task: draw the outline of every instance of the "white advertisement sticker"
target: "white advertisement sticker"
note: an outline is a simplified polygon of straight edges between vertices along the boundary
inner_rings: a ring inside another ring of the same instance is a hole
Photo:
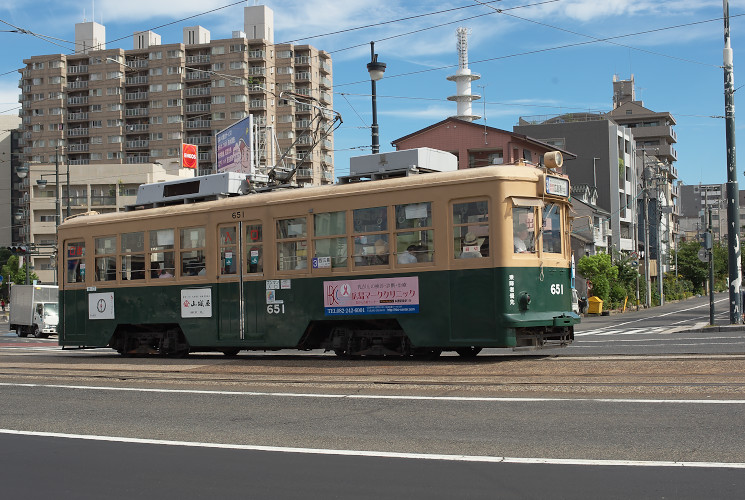
[[[181,318],[208,317],[212,317],[212,305],[211,288],[203,288],[199,289],[181,289]]]
[[[114,304],[114,292],[107,292],[105,293],[89,293],[88,299],[89,320],[115,319]]]

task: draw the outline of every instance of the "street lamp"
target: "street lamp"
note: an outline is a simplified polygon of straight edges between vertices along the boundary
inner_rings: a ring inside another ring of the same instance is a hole
[[[27,253],[24,257],[26,270],[26,285],[30,285],[29,264],[30,258]],[[20,211],[13,215],[17,222],[20,222],[24,217],[24,213]],[[22,178],[26,176],[26,172],[21,175],[17,168],[17,175]],[[28,235],[29,234],[25,234],[24,238],[24,242],[27,243]],[[25,168],[28,170],[28,167]],[[28,245],[25,246],[28,248]]]
[[[375,154],[379,153],[379,133],[377,119],[377,108],[376,81],[380,80],[383,76],[386,68],[386,64],[377,60],[378,56],[374,51],[374,42],[371,40],[371,62],[366,65],[371,79],[372,97],[372,153]]]

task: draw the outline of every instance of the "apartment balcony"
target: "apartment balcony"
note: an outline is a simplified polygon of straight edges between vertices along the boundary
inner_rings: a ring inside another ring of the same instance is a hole
[[[89,114],[86,112],[80,112],[78,113],[68,113],[67,118],[67,122],[74,121],[84,121],[88,120]]]
[[[83,144],[69,144],[67,147],[68,152],[88,152],[89,150],[89,144],[85,143]]]
[[[249,50],[247,53],[248,58],[251,59],[264,59],[266,56],[266,52],[262,50]]]
[[[88,83],[90,82],[83,80],[85,81],[76,81],[68,82],[67,87],[70,89],[84,89],[88,88]]]
[[[147,132],[149,129],[149,124],[143,124],[140,123],[136,124],[132,124],[126,125],[125,129],[126,133],[130,133],[128,134],[134,133]]]
[[[331,156],[329,155],[322,155],[321,158],[321,162],[326,165],[330,165],[329,166],[333,164],[333,160]]]
[[[309,65],[311,64],[311,60],[310,56],[295,56],[294,61],[295,65]]]
[[[252,109],[261,108],[265,108],[266,106],[266,100],[251,100],[250,103],[249,107]]]
[[[324,61],[321,61],[319,65],[319,67],[322,72],[329,73],[331,72],[331,65]]]
[[[323,171],[322,174],[322,180],[329,182],[334,182],[334,176],[332,172]]]
[[[143,85],[148,83],[148,76],[144,76],[143,75],[139,76],[135,76],[127,77],[125,79],[125,84],[128,85]]]
[[[331,95],[326,92],[321,92],[320,95],[320,100],[322,103],[326,103],[329,104],[333,101],[331,101]]]
[[[189,129],[206,128],[210,128],[211,126],[211,120],[188,120],[190,121],[186,121],[186,128]]]
[[[307,104],[296,104],[296,112],[310,112],[312,109],[311,105]]]
[[[148,114],[148,108],[127,108],[129,109],[125,109],[125,116],[147,116]]]
[[[116,206],[116,196],[107,196],[91,195],[91,206]]]
[[[88,65],[74,65],[72,66],[67,66],[67,73],[70,74],[77,74],[88,73]]]
[[[212,75],[208,72],[198,71],[195,71],[191,72],[187,72],[186,75],[186,80],[192,81],[197,80],[209,80],[211,76]]]
[[[134,140],[130,141],[126,141],[126,148],[129,149],[141,149],[148,148],[149,146],[149,140]]]
[[[136,92],[129,92],[125,93],[125,100],[129,101],[133,101],[138,100],[140,101],[149,99],[148,98],[148,92],[143,92],[140,91]]]
[[[88,98],[87,96],[83,96],[81,97],[68,97],[67,101],[68,105],[78,105],[87,104],[88,102]]]
[[[330,89],[332,86],[331,82],[328,78],[324,77],[321,77],[320,81],[320,85],[328,89]]]
[[[266,68],[264,67],[249,67],[248,70],[248,74],[254,76],[262,76],[266,75]]]
[[[306,119],[302,119],[304,120],[297,120],[296,123],[296,128],[306,129],[310,127],[311,121]]]
[[[91,162],[90,161],[89,159],[70,159],[69,162],[70,165],[87,165]]]
[[[210,55],[208,54],[202,54],[198,55],[186,56],[185,60],[187,64],[191,64],[208,63],[210,62]]]
[[[208,96],[211,94],[211,87],[192,87],[185,89],[185,97]]]
[[[321,143],[321,147],[328,150],[332,149],[332,142],[326,139],[324,139]]]
[[[312,179],[313,177],[313,169],[311,168],[298,168],[296,174],[298,178],[307,179]]]
[[[125,159],[125,163],[128,164],[139,164],[150,163],[150,159],[149,155],[138,155],[136,156],[127,156]]]
[[[132,68],[140,69],[149,67],[149,60],[147,59],[131,59],[126,61],[126,65]]]
[[[265,86],[260,84],[249,84],[246,89],[250,92],[265,92],[266,90]]]
[[[79,128],[68,128],[67,131],[67,137],[85,136],[89,135],[89,130],[87,127],[83,128]]]
[[[208,145],[212,143],[212,136],[192,136],[186,138],[185,143],[189,144],[198,145]]]
[[[309,72],[297,72],[299,73],[295,73],[295,81],[310,81],[311,79],[311,73]]]
[[[202,103],[199,104],[190,104],[185,106],[185,110],[187,113],[204,112],[208,112],[212,109],[210,104]]]
[[[310,137],[306,135],[299,137],[297,141],[297,144],[302,145],[309,145],[313,142],[312,141],[311,137]]]
[[[198,153],[198,160],[200,161],[204,161],[211,162],[212,160],[212,153],[210,152],[201,152],[203,153]]]

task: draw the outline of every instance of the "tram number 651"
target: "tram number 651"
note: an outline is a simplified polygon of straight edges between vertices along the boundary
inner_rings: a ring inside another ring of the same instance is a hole
[[[270,304],[268,305],[267,306],[267,313],[270,314],[284,314],[285,310],[284,304]]]
[[[564,285],[562,284],[551,284],[550,290],[552,295],[563,295],[564,293]]]

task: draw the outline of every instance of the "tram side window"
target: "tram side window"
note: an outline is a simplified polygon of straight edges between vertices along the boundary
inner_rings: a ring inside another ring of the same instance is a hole
[[[388,230],[388,206],[354,209],[353,216],[354,243],[353,260],[355,267],[378,265],[388,265],[390,253]]]
[[[307,269],[308,264],[307,221],[305,217],[296,217],[298,218],[282,219],[277,221],[277,259],[277,270],[282,271],[297,269]]]
[[[83,283],[85,280],[85,244],[82,240],[78,242],[67,242],[66,263],[67,283]]]
[[[248,225],[246,228],[246,241],[248,272],[251,273],[263,273],[263,241],[262,224],[257,224],[255,225]]]
[[[535,252],[535,208],[531,207],[513,207],[513,229],[514,253],[531,253]]]
[[[458,259],[477,258],[489,256],[488,202],[484,200],[464,203],[453,203],[453,221],[454,257]]]
[[[151,278],[164,279],[170,279],[175,277],[174,233],[173,229],[150,230],[150,269],[152,274]]]
[[[555,204],[546,204],[543,210],[542,233],[542,246],[543,252],[554,253],[562,253],[561,218],[561,207]]]
[[[95,238],[95,281],[116,281],[117,265],[116,250],[117,240],[116,236]]]
[[[431,202],[418,203],[395,206],[396,228],[395,236],[397,260],[397,264],[409,264],[433,261],[434,245],[434,234],[431,207]]]
[[[134,232],[132,233],[123,233],[121,236],[121,271],[123,280],[145,280],[145,262],[144,239],[144,232]]]
[[[338,268],[347,266],[346,215],[344,211],[321,213],[314,215],[314,256],[319,258],[318,267],[325,267]],[[328,258],[328,266],[327,266],[324,258]]]
[[[206,271],[205,266],[205,229],[198,227],[196,228],[188,228],[180,230],[180,260],[181,266],[180,270],[181,276],[204,276]]]
[[[220,275],[231,275],[237,273],[237,260],[239,257],[237,254],[237,234],[235,225],[225,226],[220,228],[219,239],[220,237]]]

